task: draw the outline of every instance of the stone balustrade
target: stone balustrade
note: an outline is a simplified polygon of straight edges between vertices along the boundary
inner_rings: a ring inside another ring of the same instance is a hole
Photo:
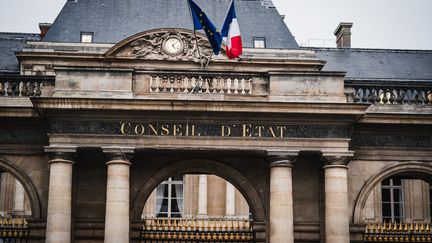
[[[253,81],[252,76],[239,74],[235,75],[230,75],[226,74],[222,75],[208,74],[175,74],[177,73],[167,74],[162,73],[158,74],[150,74],[150,93],[183,93],[187,94],[191,93],[208,94],[220,94],[243,95],[253,95]]]
[[[54,77],[38,76],[21,76],[17,75],[15,76],[0,76],[0,97],[35,97],[42,96],[51,92],[51,91],[54,86]]]
[[[405,104],[426,105],[432,105],[432,81],[412,82],[413,81],[401,82],[395,82],[383,81],[379,82],[373,81],[359,81],[347,80],[345,84],[348,102],[361,103],[368,103],[380,105],[401,105]]]

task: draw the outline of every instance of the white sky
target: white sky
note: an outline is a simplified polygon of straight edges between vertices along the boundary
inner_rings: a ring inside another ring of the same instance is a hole
[[[335,38],[333,32],[339,22],[353,22],[352,35],[352,46],[360,48],[422,49],[432,49],[432,0],[272,0],[281,14],[286,16],[285,21],[299,44],[317,46],[333,46]],[[67,0],[0,0],[0,32],[39,32],[38,23],[43,22],[52,23],[64,4]]]

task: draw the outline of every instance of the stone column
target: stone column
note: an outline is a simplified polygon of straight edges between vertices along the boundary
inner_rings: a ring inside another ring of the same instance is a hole
[[[351,157],[345,156],[323,156],[325,179],[325,243],[346,243],[350,242],[349,222],[348,199],[348,188],[347,173],[348,169],[347,165]]]
[[[129,206],[130,190],[130,168],[131,164],[122,153],[115,154],[106,154],[108,158],[107,167],[107,185],[106,208],[105,223],[104,242],[108,243],[129,242],[129,235],[130,221],[129,212],[130,204]]]
[[[297,158],[297,154],[293,155],[285,156],[273,156],[269,158],[270,164],[270,243],[294,243],[293,213],[292,177],[292,168],[294,163]]]
[[[49,184],[47,217],[46,238],[46,243],[67,243],[71,242],[71,221],[72,191],[72,171],[74,162],[71,159],[74,154],[68,153],[54,153],[49,156],[53,159],[49,160],[50,166]]]
[[[208,212],[207,211],[207,175],[199,175],[198,194],[198,216],[201,217],[207,217]]]
[[[24,214],[24,208],[25,194],[25,190],[24,188],[18,180],[16,178],[15,182],[15,186],[14,203],[14,208],[13,213],[16,215],[20,215]]]
[[[235,188],[230,182],[226,181],[226,201],[225,210],[225,214],[227,217],[231,217],[235,216]]]

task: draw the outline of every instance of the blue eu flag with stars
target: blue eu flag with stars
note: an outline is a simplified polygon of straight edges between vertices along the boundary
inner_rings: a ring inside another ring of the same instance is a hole
[[[220,34],[214,25],[206,15],[196,3],[191,0],[188,0],[194,25],[194,30],[199,30],[203,29],[210,43],[212,48],[215,55],[218,55],[220,51],[221,41],[222,43],[222,38]]]

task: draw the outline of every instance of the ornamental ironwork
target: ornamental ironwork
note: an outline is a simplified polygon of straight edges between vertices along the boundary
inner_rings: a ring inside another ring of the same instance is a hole
[[[243,219],[190,219],[160,218],[147,218],[143,220],[143,226],[140,238],[141,242],[165,242],[170,243],[203,242],[214,243],[218,242],[237,243],[255,243],[255,236],[251,220]]]

